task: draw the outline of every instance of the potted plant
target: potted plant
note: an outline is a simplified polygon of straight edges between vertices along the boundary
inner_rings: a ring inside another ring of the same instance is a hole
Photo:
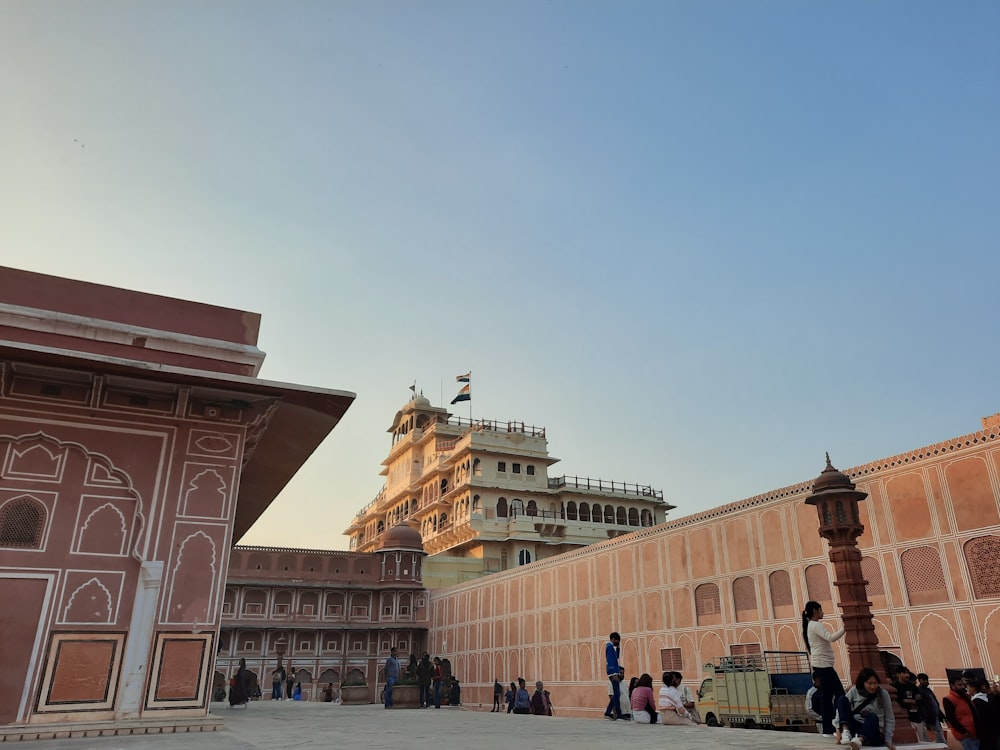
[[[393,685],[393,705],[397,708],[419,708],[419,703],[420,691],[418,683],[415,677],[403,676]]]
[[[355,669],[350,672],[342,683],[340,692],[341,698],[341,704],[349,705],[366,704],[371,702],[371,699],[366,679],[363,673],[359,670]]]

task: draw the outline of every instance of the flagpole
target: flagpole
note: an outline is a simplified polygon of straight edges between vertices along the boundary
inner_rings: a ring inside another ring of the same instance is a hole
[[[469,370],[469,384],[470,388],[469,409],[469,413],[470,429],[472,426],[472,409],[471,386],[471,377],[473,371]]]

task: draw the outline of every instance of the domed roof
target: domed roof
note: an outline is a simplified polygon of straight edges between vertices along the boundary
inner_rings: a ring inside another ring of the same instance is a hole
[[[417,530],[404,523],[400,523],[392,527],[385,534],[380,549],[387,550],[407,549],[423,551],[422,536]]]
[[[409,405],[415,408],[431,408],[431,402],[422,394],[415,395],[410,401]]]
[[[814,481],[812,490],[814,494],[827,491],[840,490],[854,490],[855,486],[848,477],[833,466],[827,452],[826,457],[827,466]]]

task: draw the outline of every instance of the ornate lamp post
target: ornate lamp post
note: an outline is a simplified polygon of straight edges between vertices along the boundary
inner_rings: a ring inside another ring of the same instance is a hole
[[[891,697],[896,721],[895,739],[904,742],[916,742],[916,735],[910,726],[906,713],[895,699],[895,691],[890,685],[882,663],[871,611],[871,602],[867,600],[866,584],[861,565],[862,556],[856,540],[865,530],[860,521],[858,503],[868,497],[867,493],[859,491],[846,475],[835,469],[826,453],[826,467],[813,483],[812,493],[804,502],[817,508],[820,536],[828,541],[835,579],[834,584],[838,591],[844,624],[850,674],[850,682],[865,666],[875,670]]]

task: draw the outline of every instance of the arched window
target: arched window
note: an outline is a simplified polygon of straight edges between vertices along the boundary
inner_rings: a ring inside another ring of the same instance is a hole
[[[500,497],[497,502],[496,508],[498,517],[508,517],[508,507],[506,499],[504,497]]]
[[[577,507],[575,502],[571,501],[566,504],[566,518],[569,520],[577,520]]]
[[[628,508],[628,525],[633,526],[638,526],[640,525],[638,509],[634,508]]]
[[[793,596],[789,573],[785,570],[777,570],[770,574],[769,579],[773,617],[778,618],[791,616],[793,605]]]
[[[721,615],[721,606],[719,590],[716,584],[712,583],[707,583],[699,586],[695,589],[695,602],[698,624],[707,624],[708,618],[713,621],[718,620]]]
[[[516,517],[516,516],[524,514],[524,507],[523,502],[520,498],[516,498],[511,501],[510,509],[511,507],[511,514]]]
[[[532,558],[530,550],[522,549],[519,553],[518,557],[519,565],[524,565],[528,564],[532,562]]]
[[[964,546],[965,557],[972,584],[974,598],[980,599],[1000,596],[1000,567],[995,563],[1000,557],[1000,537],[994,536],[985,536],[969,540]]]
[[[580,504],[579,509],[579,520],[588,522],[591,520],[590,513],[590,509],[588,504],[584,502]]]
[[[807,592],[810,599],[823,604],[832,604],[832,596],[828,572],[826,566],[819,564],[814,564],[806,568],[805,575]]]
[[[653,515],[649,509],[643,509],[641,513],[641,525],[644,527],[649,527],[653,525]]]
[[[481,511],[481,499],[479,495],[474,495],[472,501],[472,511]]]
[[[627,511],[623,506],[619,506],[616,511],[616,523],[619,525],[627,525]]]
[[[45,523],[46,513],[44,506],[33,498],[25,496],[9,501],[0,508],[0,547],[30,549],[40,549]]]
[[[529,516],[537,516],[537,505],[534,499],[528,501],[526,509],[526,514]]]
[[[482,476],[481,462],[479,458],[475,458],[472,465],[473,469],[473,475],[479,477],[477,476]]]
[[[911,606],[947,602],[949,597],[938,549],[926,546],[905,550],[901,556],[901,563],[905,585]],[[993,558],[992,567],[996,567],[996,558]]]
[[[740,622],[760,620],[760,616],[758,610],[754,582],[751,577],[745,576],[736,579],[733,583],[733,596],[737,619]]]
[[[615,524],[615,510],[613,506],[607,505],[604,510],[604,522],[607,524]]]

